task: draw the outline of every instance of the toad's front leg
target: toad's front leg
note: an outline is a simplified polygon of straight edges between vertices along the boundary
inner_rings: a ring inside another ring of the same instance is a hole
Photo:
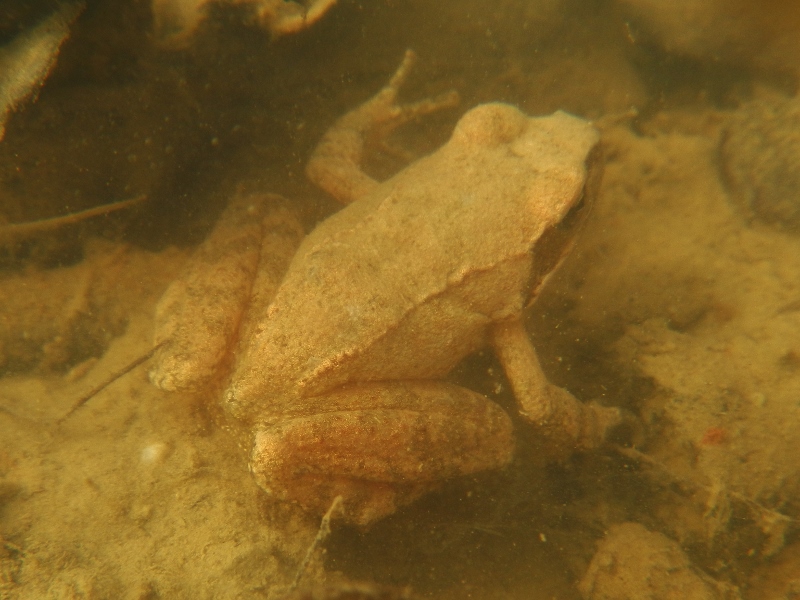
[[[360,166],[366,141],[370,139],[383,141],[396,128],[414,119],[441,109],[458,105],[459,99],[457,92],[451,91],[431,99],[426,99],[407,105],[397,104],[397,95],[416,59],[414,52],[408,49],[401,64],[387,85],[366,102],[339,118],[325,134],[310,158],[306,168],[308,178],[343,204],[347,204],[370,193],[379,184],[362,171]]]
[[[296,502],[308,510],[323,514],[337,496],[343,496],[345,519],[353,524],[366,525],[394,512],[450,478],[503,467],[511,460],[514,446],[511,420],[501,408],[481,395],[451,384],[439,382],[408,381],[367,383],[348,386],[326,395],[297,402],[290,410],[263,421],[256,433],[250,468],[260,486],[276,499]]]
[[[545,442],[545,451],[554,458],[560,458],[576,450],[596,448],[604,441],[609,430],[622,422],[622,414],[618,408],[604,407],[596,403],[585,404],[579,401],[568,391],[549,382],[541,368],[538,358],[521,320],[515,319],[495,324],[492,334],[494,348],[509,380],[523,417],[536,427],[538,433]]]

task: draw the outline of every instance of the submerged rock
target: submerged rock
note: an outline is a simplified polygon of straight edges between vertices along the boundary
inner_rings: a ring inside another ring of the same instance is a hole
[[[797,99],[773,95],[743,104],[734,115],[722,138],[720,146],[720,165],[722,174],[735,201],[749,219],[756,219],[785,230],[800,233],[800,103]]]

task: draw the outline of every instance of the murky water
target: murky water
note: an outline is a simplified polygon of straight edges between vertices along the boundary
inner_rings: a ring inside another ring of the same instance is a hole
[[[793,598],[800,588],[800,472],[795,449],[800,441],[800,143],[796,97],[800,12],[792,3],[685,2],[678,8],[640,0],[593,2],[545,0],[355,2],[342,0],[310,28],[276,37],[254,24],[248,6],[205,6],[206,18],[179,44],[165,45],[155,30],[150,2],[95,0],[78,16],[36,101],[27,101],[9,116],[0,149],[0,219],[11,224],[45,219],[144,194],[143,203],[39,235],[0,234],[0,598],[283,598],[296,580],[302,598],[667,598]],[[379,181],[444,144],[462,113],[481,103],[502,100],[533,116],[564,110],[596,122],[602,133],[605,173],[591,214],[572,253],[525,316],[530,335],[548,378],[583,401],[619,407],[632,417],[603,448],[546,461],[534,428],[519,417],[502,367],[489,348],[462,361],[447,379],[486,395],[513,416],[515,457],[507,468],[456,479],[365,529],[332,520],[330,535],[319,535],[321,516],[268,498],[247,471],[248,439],[222,425],[218,383],[192,393],[162,393],[148,381],[146,365],[131,370],[62,421],[77,400],[152,348],[154,306],[232,199],[248,193],[280,193],[307,232],[340,206],[305,178],[305,162],[330,124],[382,88],[409,47],[419,56],[400,97],[406,103],[457,89],[461,104],[409,123],[392,134],[388,147],[368,146],[363,165]],[[0,6],[0,41],[5,49],[56,9],[54,3],[10,1]]]

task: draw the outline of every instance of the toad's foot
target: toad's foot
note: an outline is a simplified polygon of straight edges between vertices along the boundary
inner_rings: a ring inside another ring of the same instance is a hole
[[[396,101],[398,93],[416,59],[414,52],[408,49],[401,64],[387,85],[368,101],[340,118],[326,133],[314,151],[307,165],[306,173],[313,182],[343,203],[347,204],[370,193],[379,184],[361,170],[360,165],[367,138],[383,140],[396,128],[414,119],[441,109],[456,106],[460,100],[457,92],[451,91],[433,98],[406,105],[399,105]]]
[[[566,390],[550,383],[544,374],[524,326],[520,319],[496,324],[493,333],[493,345],[509,380],[520,408],[520,414],[533,425],[544,442],[544,451],[553,458],[561,458],[576,450],[596,448],[604,442],[609,431],[621,423],[624,417],[618,408],[602,406],[596,403],[583,404]]]
[[[394,512],[450,478],[505,466],[511,460],[514,445],[511,420],[501,408],[481,395],[448,383],[410,381],[366,383],[348,386],[329,394],[304,401],[291,411],[267,420],[256,433],[251,468],[259,485],[273,497],[298,503],[306,509],[322,514],[337,496],[343,496],[345,520],[360,525],[366,525]]]

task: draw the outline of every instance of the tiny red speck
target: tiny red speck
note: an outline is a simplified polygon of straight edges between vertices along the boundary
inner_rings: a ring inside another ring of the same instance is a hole
[[[728,432],[726,429],[719,427],[709,427],[705,432],[701,440],[701,445],[719,445],[728,441]]]

